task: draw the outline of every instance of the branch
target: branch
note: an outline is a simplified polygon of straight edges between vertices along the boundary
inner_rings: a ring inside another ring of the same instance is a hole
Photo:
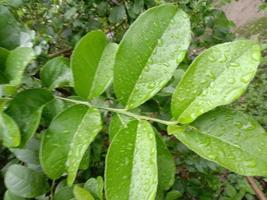
[[[255,179],[253,177],[247,176],[245,177],[247,181],[250,185],[251,187],[254,191],[259,200],[267,200],[266,196],[265,195],[259,188],[256,183]]]
[[[63,54],[70,53],[72,50],[72,48],[68,48],[70,49],[64,49],[62,50],[48,55],[49,58],[52,58]]]

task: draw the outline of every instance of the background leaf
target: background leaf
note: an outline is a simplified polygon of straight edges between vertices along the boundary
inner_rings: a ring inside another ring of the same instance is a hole
[[[13,165],[8,168],[7,174],[6,172],[5,177],[5,184],[9,191],[21,197],[30,198],[36,197],[46,193],[48,191],[49,187],[48,183],[45,177],[42,173],[32,170],[20,165]]]
[[[257,42],[246,40],[241,40],[233,42],[221,44],[212,47],[205,51],[195,59],[176,88],[176,90],[172,98],[171,108],[173,117],[183,124],[192,122],[200,115],[218,106],[231,103],[243,94],[247,86],[254,76],[257,70],[257,68],[260,62],[260,47]]]
[[[125,200],[129,198],[143,200],[155,198],[157,186],[157,169],[156,146],[155,136],[152,128],[148,122],[144,121],[135,121],[130,122],[128,126],[120,131],[113,139],[108,151],[106,159],[105,178],[105,186],[106,198],[109,200]]]
[[[21,133],[21,142],[20,147],[23,147],[34,134],[36,131],[40,122],[43,107],[47,103],[53,99],[53,97],[51,93],[44,89],[28,89],[30,90],[25,90],[15,96],[10,103],[6,111],[6,113],[12,117],[18,125],[20,129]]]
[[[74,188],[73,192],[76,199],[77,200],[95,200],[91,193],[89,192],[85,189],[77,185],[75,185]]]
[[[93,195],[95,199],[97,199],[102,200],[103,198],[103,186],[104,188],[103,178],[100,176],[96,177],[98,178],[91,178],[85,182],[84,187],[87,190]]]
[[[253,119],[249,116],[239,112],[224,108],[219,108],[205,114],[199,118],[191,125],[183,127],[179,126],[172,126],[168,127],[168,133],[174,136],[182,142],[189,148],[201,156],[207,159],[215,162],[230,170],[242,175],[253,176],[267,176],[267,160],[265,155],[263,152],[267,151],[267,134],[263,128]]]
[[[116,50],[117,50],[117,44],[109,42],[104,33],[100,31],[92,31],[87,34],[79,41],[74,50],[71,59],[71,66],[73,74],[75,91],[76,91],[78,95],[84,98],[91,99],[96,97],[103,93],[110,83],[113,77],[113,68]]]
[[[124,36],[120,44],[116,57],[114,69],[114,87],[117,98],[129,109],[135,108],[149,99],[157,93],[171,78],[178,64],[183,60],[190,41],[190,24],[188,16],[181,10],[171,4],[165,4],[148,10],[141,15],[139,17],[131,26]]]
[[[64,172],[68,172],[68,184],[71,185],[75,179],[77,171],[84,154],[88,147],[102,127],[100,113],[95,109],[90,108],[84,105],[75,105],[65,110],[58,115],[51,123],[48,129],[44,135],[42,139],[42,143],[40,153],[40,158],[42,167],[44,171],[50,178],[55,179],[59,178]],[[56,150],[52,150],[56,148],[57,146]]]

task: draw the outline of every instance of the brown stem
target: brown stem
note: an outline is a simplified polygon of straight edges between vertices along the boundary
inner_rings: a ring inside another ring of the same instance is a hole
[[[64,54],[69,53],[73,50],[70,48],[68,49],[64,49],[62,50],[48,55],[49,58],[51,58]]]
[[[259,200],[267,200],[266,196],[265,195],[259,188],[256,183],[255,179],[253,177],[247,176],[245,177],[247,181],[250,185],[251,187],[254,191]]]

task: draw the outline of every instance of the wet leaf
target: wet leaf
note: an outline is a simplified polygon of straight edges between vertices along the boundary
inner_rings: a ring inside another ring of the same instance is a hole
[[[195,59],[177,86],[172,98],[171,108],[173,117],[177,119],[181,123],[185,124],[193,121],[202,114],[218,106],[229,104],[241,96],[249,83],[253,79],[260,61],[260,47],[256,42],[247,40],[240,40],[232,42],[221,44],[212,47],[205,51]]]
[[[15,121],[8,115],[2,112],[0,112],[0,139],[3,140],[3,145],[6,147],[17,147],[20,143],[21,138],[20,133],[20,131]]]
[[[267,151],[267,134],[263,128],[253,119],[249,116],[239,112],[224,108],[218,108],[205,114],[197,119],[192,125],[178,126],[172,126],[168,127],[168,133],[173,135],[188,147],[199,155],[207,159],[215,162],[230,170],[242,175],[253,176],[267,176],[267,159],[264,153]]]
[[[157,148],[157,153],[158,173],[158,192],[167,191],[174,183],[175,179],[175,175],[176,171],[175,162],[167,147],[165,143],[159,134],[157,132],[156,136]]]
[[[85,182],[87,183],[84,184],[84,188],[90,192],[94,197],[96,199],[103,200],[103,186],[104,188],[103,178],[100,176],[96,177],[98,178],[91,178]]]
[[[13,165],[8,168],[8,170],[5,175],[5,185],[9,191],[18,196],[26,198],[31,198],[39,196],[46,193],[49,189],[49,186],[47,180],[43,174],[39,172],[29,169],[26,167],[19,165]]]
[[[45,173],[52,179],[56,179],[60,177],[64,172],[68,172],[68,184],[71,185],[75,179],[79,166],[84,154],[88,148],[88,147],[102,127],[101,122],[101,118],[100,114],[97,109],[90,108],[84,105],[76,105],[66,109],[54,118],[45,134],[43,135],[41,147],[40,152],[40,157],[41,165]]]
[[[25,90],[20,93],[16,95],[10,103],[6,111],[6,113],[12,117],[18,125],[20,129],[21,133],[21,142],[20,147],[23,147],[34,134],[36,131],[40,122],[42,112],[44,105],[53,99],[53,97],[51,93],[44,89],[28,89],[30,90]]]
[[[111,82],[113,77],[113,68],[115,56],[117,49],[117,44],[113,43],[110,43],[104,33],[100,31],[92,31],[85,35],[78,43],[75,48],[71,58],[71,66],[73,74],[74,80],[74,84],[75,90],[79,96],[84,97],[82,98],[92,99],[98,96],[104,92]]]
[[[11,85],[19,85],[21,82],[23,75],[24,71],[29,63],[33,60],[34,56],[34,53],[32,49],[27,47],[18,47],[10,52],[6,60],[5,73],[6,76],[9,80]]]
[[[109,200],[119,200],[136,199],[141,200],[154,199],[156,194],[158,178],[157,173],[156,143],[154,133],[152,128],[148,122],[134,120],[129,123],[127,127],[121,130],[113,139],[108,151],[106,159],[105,178],[105,184],[106,198]]]
[[[110,142],[114,137],[121,129],[126,128],[128,123],[132,120],[134,119],[127,116],[115,113],[114,113],[111,120],[109,127],[109,134]]]
[[[91,193],[85,189],[77,185],[75,185],[74,188],[73,192],[76,199],[77,200],[95,200]]]
[[[42,83],[43,85],[51,90],[53,90],[58,87],[67,86],[69,86],[72,78],[71,72],[69,67],[69,63],[67,59],[61,56],[52,59],[47,62],[43,67],[40,74]]]
[[[165,4],[148,10],[142,14],[140,16],[131,26],[124,36],[120,44],[116,57],[114,69],[114,87],[117,98],[129,109],[137,107],[152,97],[170,80],[177,66],[183,59],[190,43],[190,24],[188,16],[174,5],[170,4]]]

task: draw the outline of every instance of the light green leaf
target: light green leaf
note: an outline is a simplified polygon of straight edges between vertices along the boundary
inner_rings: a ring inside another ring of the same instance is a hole
[[[91,178],[85,182],[87,183],[84,184],[84,188],[90,192],[94,197],[96,199],[103,200],[103,186],[104,188],[103,178],[100,176],[96,177],[98,178]]]
[[[74,188],[73,192],[76,199],[77,200],[95,200],[93,196],[85,189],[77,185],[75,185]]]
[[[113,43],[110,43],[104,33],[100,31],[92,31],[87,34],[79,41],[74,50],[71,59],[71,66],[73,74],[74,80],[74,88],[78,95],[84,98],[92,99],[98,96],[104,92],[111,82],[113,77],[113,67],[115,58],[115,54],[117,50],[117,44]]]
[[[20,143],[21,138],[20,133],[20,131],[16,123],[11,117],[6,114],[2,112],[0,112],[0,139],[3,140],[3,145],[6,147],[17,147]]]
[[[27,47],[19,47],[9,52],[6,62],[5,71],[5,73],[10,82],[11,85],[19,85],[22,79],[23,74],[25,69],[29,63],[33,60],[34,56],[34,53],[32,49]]]
[[[74,198],[73,190],[72,187],[65,186],[65,187],[60,188],[55,194],[53,200],[69,200],[73,198]]]
[[[109,134],[110,142],[114,137],[121,129],[126,128],[128,123],[132,120],[134,119],[132,118],[131,118],[125,115],[121,115],[121,114],[116,113],[114,114],[113,114],[109,127]]]
[[[139,16],[137,20],[133,23],[124,36],[120,44],[116,57],[114,69],[114,87],[117,98],[129,109],[137,107],[152,97],[170,80],[177,66],[183,59],[190,43],[190,22],[188,16],[183,11],[172,4],[165,4],[148,10]]]
[[[8,49],[12,49],[18,46],[20,42],[20,35],[21,29],[19,24],[16,20],[12,13],[7,9],[7,7],[0,5],[0,28],[1,26],[0,33],[0,46],[1,46]]]
[[[158,180],[156,146],[155,136],[152,128],[148,122],[135,120],[130,122],[126,128],[121,130],[113,139],[108,151],[106,159],[105,178],[105,191],[107,200],[125,200],[129,199],[148,200],[154,199],[156,194]]]
[[[205,114],[197,119],[192,125],[178,126],[168,126],[168,133],[173,135],[182,142],[189,148],[201,156],[207,159],[215,162],[230,170],[242,175],[253,176],[267,176],[267,156],[263,153],[267,151],[267,134],[263,128],[253,119],[249,116],[239,112],[224,108],[218,108]]]
[[[88,148],[88,147],[102,127],[100,114],[97,109],[90,108],[84,105],[75,105],[65,110],[58,115],[54,118],[45,134],[43,135],[41,147],[40,152],[40,160],[42,167],[44,171],[50,178],[55,179],[59,178],[64,172],[68,172],[68,184],[71,185],[75,179],[79,166],[84,154]]]
[[[23,147],[34,134],[36,131],[39,125],[41,117],[43,106],[47,103],[53,99],[53,97],[51,93],[44,89],[28,89],[30,90],[25,90],[15,96],[13,100],[10,103],[6,111],[6,113],[12,117],[18,125],[20,129],[21,133],[21,142],[20,147]]]
[[[181,123],[185,124],[193,121],[202,114],[218,106],[229,104],[238,98],[245,90],[247,86],[254,76],[260,61],[260,47],[256,42],[247,40],[236,41],[217,45],[210,48],[197,57],[189,67],[182,80],[180,81],[172,98],[171,108],[173,117],[177,119]]]
[[[42,173],[29,169],[26,167],[19,165],[13,165],[8,168],[8,170],[5,175],[5,185],[8,189],[9,191],[18,196],[26,198],[31,198],[39,196],[46,193],[48,191],[49,187],[48,183],[45,177]]]
[[[17,196],[18,195],[15,195],[9,191],[7,190],[4,195],[4,200],[25,200],[25,198]]]
[[[158,173],[158,192],[160,192],[167,191],[174,183],[175,179],[175,175],[176,171],[175,162],[167,147],[165,143],[159,134],[156,134],[157,149],[157,153]]]
[[[67,59],[61,56],[52,59],[47,62],[43,67],[40,74],[42,83],[43,85],[51,90],[53,90],[58,87],[67,86],[69,86],[72,78],[71,71],[69,67],[69,63]]]

